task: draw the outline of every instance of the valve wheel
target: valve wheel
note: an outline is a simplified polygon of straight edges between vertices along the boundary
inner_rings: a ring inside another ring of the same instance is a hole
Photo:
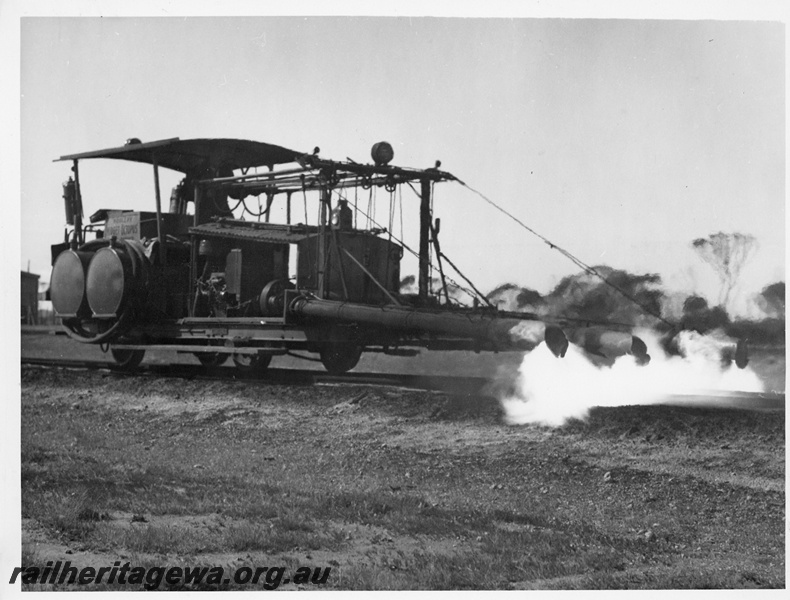
[[[285,309],[285,291],[289,289],[295,289],[294,284],[286,279],[277,279],[271,281],[264,286],[259,298],[259,308],[263,316],[276,316],[281,317]]]

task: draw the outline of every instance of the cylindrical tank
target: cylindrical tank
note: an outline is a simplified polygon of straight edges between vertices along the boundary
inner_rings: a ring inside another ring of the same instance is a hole
[[[129,239],[122,244],[106,246],[98,250],[92,257],[86,276],[86,295],[93,317],[105,319],[117,317],[141,303],[147,292],[146,286],[147,260],[143,253],[142,247],[138,248],[133,245],[140,243]]]
[[[58,255],[53,266],[51,278],[51,297],[54,309],[57,315],[63,318],[88,317],[91,313],[86,295],[86,273],[93,253],[70,249],[62,252]]]
[[[126,303],[132,291],[131,260],[125,251],[118,248],[105,247],[96,252],[89,266],[86,281],[87,298],[94,317],[102,318],[117,317]]]

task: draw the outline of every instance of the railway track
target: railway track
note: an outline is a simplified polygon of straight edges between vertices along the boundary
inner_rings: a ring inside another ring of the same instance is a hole
[[[241,371],[231,366],[207,367],[202,365],[146,363],[133,372],[126,372],[118,369],[115,363],[105,361],[41,358],[22,358],[21,365],[55,368],[94,370],[107,370],[130,376],[147,375],[193,379],[249,381],[288,385],[322,385],[345,384],[370,385],[442,392],[466,396],[493,397],[494,393],[491,380],[483,377],[445,376],[433,376],[387,373],[353,372],[337,375],[317,370],[270,368],[261,373]],[[693,394],[668,396],[658,404],[676,406],[689,406],[785,412],[785,394],[773,392],[733,392],[712,390]],[[499,386],[500,393],[508,391]]]
[[[56,368],[98,370],[107,370],[130,375],[151,375],[195,379],[257,381],[280,384],[295,385],[351,384],[385,386],[444,392],[456,394],[482,396],[490,395],[490,380],[482,377],[435,376],[381,373],[351,372],[340,375],[336,375],[316,370],[270,368],[261,373],[241,371],[233,366],[208,367],[201,365],[169,364],[143,364],[135,372],[126,372],[119,370],[113,362],[83,360],[40,358],[21,358],[22,365]]]

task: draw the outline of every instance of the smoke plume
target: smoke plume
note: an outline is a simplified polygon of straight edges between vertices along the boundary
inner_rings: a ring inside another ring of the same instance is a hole
[[[721,363],[721,347],[729,342],[723,334],[702,335],[692,331],[682,331],[676,338],[680,356],[670,356],[664,351],[657,335],[645,331],[636,333],[646,342],[652,360],[648,366],[638,366],[632,356],[619,357],[612,366],[595,366],[578,346],[572,345],[563,359],[556,358],[543,343],[524,357],[519,370],[514,393],[500,399],[509,424],[533,423],[549,426],[560,426],[568,420],[585,418],[592,407],[599,406],[619,406],[657,403],[671,396],[702,395],[724,390],[755,392],[763,391],[762,383],[751,369],[737,369],[734,365],[723,367]]]

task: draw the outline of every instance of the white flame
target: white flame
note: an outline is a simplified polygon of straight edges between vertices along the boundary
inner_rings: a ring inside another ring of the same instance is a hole
[[[711,335],[704,336],[691,332],[681,332],[678,337],[678,345],[684,356],[668,356],[659,345],[657,338],[649,333],[640,332],[639,336],[645,341],[652,359],[648,366],[638,366],[632,356],[624,356],[617,359],[611,367],[594,365],[579,347],[571,344],[565,357],[561,359],[556,358],[543,343],[524,356],[516,383],[516,394],[501,400],[509,424],[535,423],[550,426],[559,426],[572,418],[584,418],[593,406],[619,406],[656,403],[669,396],[703,394],[713,391],[763,392],[763,384],[750,368],[740,370],[734,364],[723,369],[720,362],[720,348],[727,341]]]

